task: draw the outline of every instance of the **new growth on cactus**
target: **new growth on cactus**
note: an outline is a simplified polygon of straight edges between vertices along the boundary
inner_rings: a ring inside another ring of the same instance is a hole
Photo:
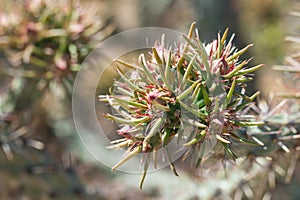
[[[140,153],[146,154],[143,159],[144,169],[140,187],[142,186],[147,170],[150,164],[151,154],[154,166],[156,165],[156,153],[161,149],[161,153],[166,157],[173,172],[177,175],[168,147],[172,141],[176,141],[184,152],[184,159],[189,156],[197,168],[207,155],[203,155],[206,147],[211,144],[210,154],[220,155],[226,159],[228,157],[234,159],[240,154],[233,149],[237,143],[258,145],[262,144],[253,140],[248,134],[241,131],[244,127],[261,125],[265,122],[257,121],[254,116],[245,115],[241,112],[258,96],[259,92],[247,97],[245,93],[247,87],[246,83],[252,80],[251,74],[262,66],[246,67],[251,59],[240,60],[240,56],[244,54],[252,45],[239,50],[232,43],[234,34],[227,40],[228,28],[223,35],[218,34],[217,39],[207,44],[201,43],[198,32],[193,22],[187,36],[183,34],[184,42],[178,42],[177,48],[164,46],[164,37],[168,36],[162,36],[162,42],[157,42],[148,55],[141,54],[137,63],[132,64],[116,59],[116,65],[122,65],[129,68],[129,72],[125,73],[118,67],[118,72],[121,78],[116,82],[108,95],[99,95],[100,101],[107,102],[114,110],[113,114],[104,114],[107,118],[119,124],[120,128],[117,132],[122,138],[112,142],[111,149],[126,148],[126,155],[111,169],[114,170],[134,156]],[[190,129],[189,134],[185,133],[185,129]],[[216,145],[212,145],[213,140],[217,141]]]

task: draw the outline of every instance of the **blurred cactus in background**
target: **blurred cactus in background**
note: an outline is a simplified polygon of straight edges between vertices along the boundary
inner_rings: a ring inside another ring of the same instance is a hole
[[[72,163],[77,162],[77,158],[68,158],[68,143],[74,139],[74,129],[70,119],[70,98],[76,73],[87,54],[102,40],[110,34],[114,29],[113,25],[106,19],[90,7],[82,7],[79,2],[73,1],[64,2],[41,0],[27,0],[15,2],[2,2],[0,16],[0,53],[1,57],[0,66],[0,142],[2,151],[0,156],[1,168],[1,199],[79,199],[93,197],[85,192],[86,189],[79,179]]]
[[[69,93],[74,79],[75,72],[79,70],[81,63],[85,57],[95,46],[99,42],[107,36],[111,32],[113,27],[107,26],[107,22],[101,18],[97,17],[97,13],[91,9],[85,9],[77,3],[55,2],[40,0],[30,1],[26,0],[24,3],[11,5],[15,11],[7,10],[3,10],[0,16],[0,38],[1,50],[6,59],[2,64],[1,68],[2,72],[14,77],[19,77],[30,78],[36,81],[38,89],[41,90],[45,87],[49,87],[50,81],[55,81],[63,85]]]

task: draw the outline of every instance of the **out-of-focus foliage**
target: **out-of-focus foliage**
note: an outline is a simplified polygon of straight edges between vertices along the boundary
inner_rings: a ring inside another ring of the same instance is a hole
[[[261,1],[257,0],[249,1],[245,0],[239,1],[238,0],[233,2],[236,9],[238,22],[243,41],[250,42],[255,44],[252,50],[251,50],[257,61],[266,64],[266,67],[258,73],[255,88],[259,87],[262,92],[262,95],[267,98],[268,94],[279,90],[283,90],[277,82],[280,76],[280,74],[269,69],[274,64],[283,62],[284,52],[284,46],[282,42],[285,34],[287,34],[287,28],[289,23],[286,19],[287,13],[291,6],[291,2],[284,0],[271,0]]]
[[[112,30],[112,26],[107,26],[107,22],[90,9],[88,10],[81,7],[76,3],[59,2],[59,1],[52,2],[45,0],[27,0],[20,4],[10,5],[14,10],[3,9],[0,15],[0,48],[5,60],[1,64],[1,71],[12,77],[21,77],[33,79],[39,90],[43,90],[44,87],[48,88],[51,81],[53,80],[62,85],[70,92],[74,78],[75,72],[79,70],[81,63],[85,57],[95,46],[99,42]]]
[[[103,39],[113,31],[113,26],[107,20],[91,10],[83,7],[77,2],[73,1],[65,2],[41,0],[27,0],[21,1],[1,2],[0,23],[0,137],[1,154],[0,158],[2,183],[0,187],[1,191],[0,199],[74,199],[93,198],[90,194],[86,193],[86,188],[82,183],[70,159],[68,160],[69,152],[67,147],[75,141],[74,129],[71,117],[70,98],[72,90],[72,86],[76,73],[86,55]]]
[[[271,0],[261,1],[257,0],[249,1],[243,0],[241,1],[236,1],[236,9],[239,14],[238,18],[243,35],[243,39],[247,41],[255,44],[253,51],[258,60],[273,64],[281,61],[284,55],[282,44],[283,37],[286,32],[283,28],[285,23],[284,16],[286,15],[289,4],[284,0]]]

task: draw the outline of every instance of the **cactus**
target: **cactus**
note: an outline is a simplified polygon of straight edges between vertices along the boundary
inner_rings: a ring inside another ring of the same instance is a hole
[[[177,48],[167,47],[162,36],[162,42],[157,42],[147,56],[142,53],[134,64],[119,60],[115,61],[120,78],[115,82],[109,93],[100,95],[100,101],[107,102],[113,109],[112,113],[104,114],[107,118],[119,124],[118,137],[108,148],[126,150],[125,156],[112,168],[114,170],[136,155],[143,154],[142,162],[144,169],[140,185],[141,189],[150,164],[157,168],[158,156],[164,157],[176,176],[184,171],[175,167],[173,152],[169,148],[172,143],[176,143],[177,150],[182,152],[182,160],[202,169],[207,166],[219,171],[208,179],[194,181],[197,191],[188,190],[176,198],[190,198],[190,192],[194,198],[202,198],[200,189],[207,190],[207,198],[218,199],[230,198],[239,199],[269,199],[273,197],[286,198],[288,194],[284,193],[279,186],[288,187],[287,183],[298,184],[293,176],[298,169],[299,162],[299,131],[300,127],[299,104],[299,36],[295,35],[286,37],[287,41],[293,44],[291,52],[286,58],[285,65],[274,65],[275,70],[284,71],[290,80],[287,93],[280,93],[281,102],[260,100],[255,105],[255,99],[259,93],[249,94],[247,83],[253,79],[253,73],[263,65],[249,67],[250,58],[243,60],[246,52],[252,45],[239,50],[233,46],[234,35],[228,38],[228,28],[210,43],[202,43],[194,22],[188,34],[184,35]],[[0,154],[1,168],[1,177],[5,184],[1,184],[1,198],[6,199],[32,198],[37,199],[76,199],[111,198],[119,199],[122,195],[114,190],[110,193],[101,188],[95,188],[88,178],[92,176],[92,182],[104,182],[101,187],[113,187],[117,186],[103,181],[102,171],[95,168],[89,171],[95,164],[73,166],[70,160],[65,138],[73,140],[67,133],[56,128],[62,124],[67,124],[69,96],[74,78],[82,61],[97,43],[113,30],[113,26],[94,15],[90,18],[88,13],[77,4],[66,4],[57,2],[55,7],[46,0],[25,0],[13,15],[7,9],[0,13],[0,52],[5,58],[1,60],[0,71],[0,142],[3,153]],[[162,195],[170,185],[166,184],[157,188]],[[226,178],[233,181],[228,184],[227,190],[221,187]],[[216,185],[211,189],[211,181],[220,181],[220,186]],[[125,180],[119,187],[129,188]],[[299,16],[299,12],[293,12],[293,16]],[[290,198],[298,197],[295,192]],[[181,185],[186,185],[183,177]],[[134,195],[129,197],[141,198]],[[125,71],[123,67],[130,69]]]
[[[244,127],[262,125],[264,121],[256,121],[254,116],[247,116],[242,113],[259,93],[249,96],[245,95],[246,83],[253,79],[249,75],[264,65],[246,67],[251,59],[240,61],[239,59],[252,45],[247,46],[239,51],[232,44],[233,36],[227,41],[228,28],[221,38],[220,33],[217,39],[207,45],[201,42],[194,22],[187,35],[183,35],[185,42],[177,49],[166,49],[164,43],[157,43],[153,48],[148,58],[142,53],[139,57],[139,63],[132,64],[116,59],[117,63],[134,69],[126,74],[118,67],[118,72],[121,77],[120,81],[115,81],[110,95],[100,95],[100,101],[108,102],[115,111],[116,115],[104,114],[107,118],[120,124],[121,128],[118,133],[122,138],[113,142],[112,149],[127,148],[127,155],[111,169],[114,170],[128,160],[139,153],[153,153],[154,157],[153,161],[155,166],[157,161],[155,155],[158,150],[163,148],[163,153],[168,159],[169,165],[177,176],[167,145],[174,140],[187,149],[184,157],[190,155],[193,159],[196,167],[200,165],[204,148],[210,140],[217,140],[217,145],[213,148],[216,155],[227,158],[235,159],[239,156],[234,149],[237,143],[256,145],[260,144],[251,139],[251,136],[246,134],[241,131]],[[144,157],[144,172],[141,182],[141,188],[150,163],[149,158]],[[192,126],[192,131],[186,136],[183,131]]]
[[[0,136],[1,152],[0,156],[1,170],[1,178],[5,184],[1,184],[1,199],[21,199],[25,198],[36,199],[92,199],[96,196],[87,193],[86,188],[79,176],[74,165],[66,158],[69,153],[67,142],[63,137],[71,133],[60,132],[55,129],[56,118],[52,116],[50,112],[57,111],[54,115],[60,114],[60,121],[68,117],[70,110],[54,110],[53,107],[65,108],[69,107],[73,81],[81,63],[87,54],[93,49],[96,44],[113,31],[113,27],[108,20],[103,21],[101,16],[82,7],[72,1],[62,3],[57,1],[53,2],[45,0],[26,0],[13,4],[2,2],[0,17],[0,53],[1,57],[0,70]],[[70,126],[65,119],[64,126]],[[75,137],[68,135],[69,140]],[[3,6],[7,4],[7,9]]]
[[[100,17],[97,17],[97,13],[91,12],[71,1],[68,3],[60,3],[57,1],[55,6],[48,1],[44,0],[32,1],[34,0],[27,0],[19,5],[13,5],[16,12],[11,13],[9,10],[4,10],[0,16],[0,48],[2,53],[6,59],[1,65],[1,71],[12,77],[23,77],[34,81],[39,91],[49,87],[50,84],[59,84],[63,85],[67,92],[71,92],[72,81],[74,80],[74,76],[79,69],[82,61],[95,46],[99,42],[108,34],[113,30],[113,26],[107,26],[107,21],[102,21]]]
[[[227,159],[230,158],[237,159],[238,163],[242,163],[238,170],[245,171],[245,176],[240,179],[240,183],[231,191],[216,190],[215,197],[226,194],[233,197],[256,199],[269,198],[278,194],[275,189],[278,184],[285,184],[291,182],[299,157],[299,104],[288,100],[278,101],[277,104],[260,100],[257,106],[253,101],[258,92],[248,98],[244,93],[247,88],[245,83],[253,78],[248,75],[263,66],[261,65],[246,69],[249,60],[239,61],[239,56],[247,51],[250,45],[239,51],[230,51],[232,39],[226,42],[227,30],[222,37],[218,34],[218,39],[208,44],[204,44],[199,40],[198,31],[194,36],[194,23],[187,36],[183,36],[186,41],[179,49],[171,50],[165,48],[163,43],[157,44],[153,47],[149,57],[140,54],[139,63],[131,64],[116,59],[116,63],[132,69],[125,74],[119,67],[120,80],[114,82],[114,87],[109,95],[100,95],[100,100],[109,103],[114,110],[116,114],[105,114],[107,118],[117,122],[121,127],[117,133],[123,138],[112,142],[114,144],[108,148],[117,149],[123,148],[127,149],[125,157],[111,169],[114,170],[128,160],[139,153],[157,152],[159,148],[165,148],[169,142],[175,139],[181,141],[180,145],[186,148],[184,158],[191,157],[196,167],[209,159],[204,156],[201,150],[206,142],[214,138],[218,142],[210,153],[211,157]],[[278,70],[289,72],[295,89],[289,88],[292,92],[288,94],[281,94],[281,97],[298,99],[298,59],[299,53],[294,50],[292,56],[287,56],[287,63],[293,66],[274,66]],[[142,186],[150,161],[144,158],[144,173],[141,180],[140,187]],[[195,127],[189,136],[183,136],[184,129],[191,125]],[[235,168],[228,164],[227,173],[235,173]],[[175,174],[177,174],[173,162],[169,159],[170,165]],[[297,43],[297,37],[288,37],[286,39]],[[210,116],[218,116],[216,125]],[[255,183],[269,184],[258,188]],[[210,162],[211,167],[218,164]],[[227,55],[226,51],[233,54]],[[182,111],[176,113],[176,109]],[[214,127],[218,127],[216,133]],[[164,152],[168,157],[168,151]],[[154,156],[154,166],[156,161]]]

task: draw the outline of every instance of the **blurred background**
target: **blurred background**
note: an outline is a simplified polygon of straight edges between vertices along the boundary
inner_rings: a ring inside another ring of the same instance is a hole
[[[95,161],[83,147],[76,133],[72,119],[71,100],[72,85],[79,66],[94,44],[110,36],[129,29],[147,26],[168,28],[186,33],[191,23],[196,20],[202,42],[209,42],[229,26],[229,34],[236,33],[234,43],[240,49],[250,43],[255,45],[246,55],[255,58],[250,65],[265,63],[264,69],[260,70],[251,86],[252,91],[262,90],[262,98],[268,98],[271,93],[283,90],[280,81],[281,74],[270,70],[273,64],[282,64],[287,46],[283,43],[285,35],[297,33],[300,26],[300,20],[292,17],[288,14],[299,7],[299,2],[290,0],[209,0],[154,0],[150,1],[138,0],[83,0],[79,1],[15,0],[11,1],[1,0],[0,5],[0,111],[0,199],[107,199],[111,200],[142,199],[239,199],[236,194],[246,174],[233,165],[231,169],[234,173],[226,178],[221,164],[216,166],[212,173],[178,164],[180,177],[175,177],[168,168],[148,175],[143,190],[138,189],[140,175],[115,172]],[[292,183],[290,188],[279,185],[274,193],[284,195],[273,199],[296,199],[300,195]],[[247,198],[255,191],[244,189]],[[294,179],[300,181],[299,172]],[[256,173],[254,168],[250,173]]]

